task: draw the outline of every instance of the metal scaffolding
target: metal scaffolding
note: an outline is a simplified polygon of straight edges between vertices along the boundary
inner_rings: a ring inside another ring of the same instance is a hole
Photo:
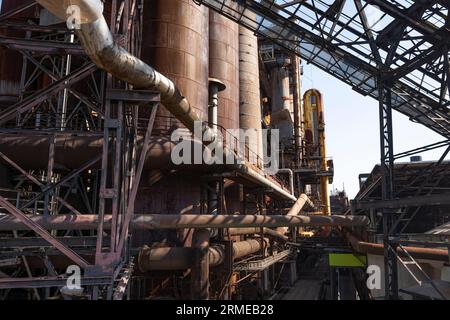
[[[36,299],[44,298],[36,288],[45,288],[46,299],[59,292],[52,289],[66,286],[68,276],[60,273],[61,267],[53,265],[48,256],[61,254],[83,269],[81,284],[87,288],[82,294],[90,299],[107,298],[123,298],[132,272],[132,262],[128,249],[129,227],[140,180],[148,150],[157,108],[160,100],[159,94],[149,91],[132,91],[129,85],[115,79],[94,65],[82,50],[73,33],[60,25],[36,25],[30,21],[18,23],[14,16],[38,5],[34,2],[10,12],[3,13],[0,17],[0,28],[25,32],[26,37],[21,39],[5,36],[0,36],[0,45],[22,54],[23,62],[18,101],[0,112],[0,140],[9,137],[32,138],[39,137],[45,140],[49,146],[47,170],[36,170],[22,159],[34,154],[10,155],[0,152],[0,157],[17,175],[17,183],[12,189],[2,189],[0,200],[2,211],[13,215],[39,236],[30,244],[29,232],[13,232],[14,243],[2,248],[1,259],[14,258],[18,267],[16,274],[3,275],[0,280],[0,289],[4,289],[3,298],[14,288],[32,288]],[[139,55],[142,28],[140,0],[112,0],[111,5],[111,30],[125,48],[135,54]],[[100,217],[97,231],[47,231],[29,218],[28,214],[57,215],[66,213],[75,216],[94,211]],[[55,160],[65,156],[58,154],[57,141],[68,141],[75,136],[84,139],[97,138],[102,140],[101,153],[75,168],[66,168]],[[113,215],[108,220],[111,226],[107,233],[103,223],[105,211]],[[36,274],[37,270],[29,267],[30,263],[43,264],[45,272]],[[142,109],[149,110],[149,117],[143,117]],[[18,278],[24,271],[28,278]],[[39,241],[42,247],[35,247]]]

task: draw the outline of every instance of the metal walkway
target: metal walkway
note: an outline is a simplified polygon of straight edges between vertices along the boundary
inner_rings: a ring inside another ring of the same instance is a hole
[[[360,94],[367,95],[379,100],[380,88],[391,88],[391,107],[409,117],[411,121],[420,123],[446,137],[450,138],[450,69],[449,62],[450,32],[449,1],[375,0],[268,0],[196,0],[198,4],[203,4],[245,26],[261,36],[269,39],[302,57],[305,61],[314,65],[348,84]]]

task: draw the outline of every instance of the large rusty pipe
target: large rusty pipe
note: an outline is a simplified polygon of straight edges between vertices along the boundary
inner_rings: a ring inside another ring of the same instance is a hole
[[[243,26],[239,26],[239,79],[240,91],[239,89],[240,101],[239,111],[240,117],[240,128],[246,130],[255,130],[257,138],[255,142],[247,145],[252,152],[251,156],[255,157],[264,158],[262,132],[262,117],[260,95],[259,62],[258,41],[256,35],[251,31]],[[253,13],[247,12],[251,16],[255,16]]]
[[[261,230],[261,228],[230,228],[232,229],[228,229],[228,231],[227,235],[230,236],[249,235],[260,234]],[[281,241],[286,242],[289,238],[283,234],[280,233],[275,230],[268,228],[263,228],[263,234],[267,236]]]
[[[183,270],[191,268],[194,262],[193,248],[181,247],[153,248],[145,247],[140,252],[138,258],[138,267],[142,272],[146,272],[154,270]],[[266,247],[270,244],[266,240],[262,241],[254,239],[233,243],[233,259],[236,260],[257,252],[261,250],[261,243]],[[215,267],[221,265],[225,260],[225,247],[216,245],[209,248],[209,267]]]
[[[364,216],[306,216],[302,215],[292,216],[269,215],[265,216],[261,215],[135,215],[131,221],[130,229],[151,230],[173,229],[224,228],[236,228],[259,227],[275,228],[280,227],[311,226],[320,227],[318,226],[366,227],[370,223],[368,218]],[[96,230],[98,223],[98,215],[58,215],[54,216],[44,215],[28,215],[29,218],[46,229],[53,230]],[[10,215],[0,216],[0,231],[29,230],[21,221]],[[104,228],[109,229],[111,225],[112,216],[107,214],[104,218]]]
[[[427,260],[442,261],[448,263],[449,261],[449,255],[448,250],[442,249],[425,248],[419,247],[404,246],[403,248],[415,259],[422,259]],[[356,252],[365,254],[380,255],[380,256],[384,255],[384,246],[383,244],[361,241],[351,234],[347,232],[347,237],[352,247]],[[398,249],[397,253],[401,256],[405,254],[399,249]]]

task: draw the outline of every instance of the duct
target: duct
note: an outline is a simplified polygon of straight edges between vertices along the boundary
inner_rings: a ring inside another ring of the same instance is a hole
[[[364,227],[368,227],[370,220],[364,216],[306,216],[298,215],[294,216],[268,215],[170,215],[134,215],[131,221],[130,229],[139,230],[187,229],[212,228],[229,228],[268,227],[266,228],[305,226],[319,227],[321,226]],[[48,230],[96,230],[99,220],[99,215],[27,215],[30,219]],[[0,231],[29,230],[21,221],[10,215],[0,216]],[[112,215],[104,215],[104,228],[107,229],[111,228]]]
[[[328,172],[328,165],[326,157],[325,132],[324,107],[321,92],[315,89],[311,89],[306,92],[304,96],[304,119],[306,148],[306,157],[317,158],[310,165],[316,166],[316,168],[320,168],[320,171],[324,172]],[[320,178],[320,194],[323,207],[322,210],[324,215],[330,215],[331,213],[329,187],[329,177],[323,174]]]
[[[302,114],[302,109],[301,98],[300,94],[301,90],[300,67],[300,58],[292,53],[291,58],[292,63],[291,64],[293,84],[293,93],[294,125],[294,135],[296,151],[296,156],[297,164],[300,165],[302,158],[302,138],[303,134],[302,130],[302,121],[303,123]]]
[[[23,168],[29,170],[47,168],[48,165],[50,141],[53,137],[53,135],[28,135],[0,134],[0,152],[4,154],[13,161]],[[62,134],[54,135],[55,150],[54,152],[55,160],[55,166],[70,169],[77,169],[90,160],[102,154],[103,150],[103,137],[95,136],[75,136]],[[157,169],[166,166],[171,163],[171,153],[176,144],[168,139],[152,137],[145,165],[145,169]],[[142,143],[143,137],[139,137]],[[98,162],[97,166],[101,165]]]
[[[250,235],[258,234],[261,232],[261,228],[231,228],[233,229],[228,229],[228,236]],[[284,242],[288,241],[288,237],[276,231],[269,228],[262,228],[263,230],[262,229],[263,234],[267,236],[283,242]]]
[[[226,87],[219,79],[209,78],[209,100],[208,117],[208,121],[211,128],[216,132],[218,128],[218,119],[219,97],[219,92],[225,91]]]
[[[166,271],[175,270],[184,270],[192,267],[193,259],[192,248],[179,247],[165,248],[153,248],[145,247],[140,252],[138,258],[138,266],[141,272],[146,272],[156,270],[162,270]],[[237,260],[260,251],[262,242],[264,247],[268,247],[269,243],[265,238],[264,242],[258,240],[253,239],[234,243],[233,244],[233,259]],[[209,267],[215,267],[221,265],[225,260],[225,247],[217,245],[209,248]]]
[[[449,254],[448,250],[442,249],[437,249],[417,247],[403,246],[404,249],[415,259],[420,259],[438,261],[449,262]],[[352,247],[356,252],[366,254],[378,255],[383,256],[384,254],[384,244],[373,243],[361,241],[351,234],[347,232],[346,236]],[[401,256],[405,254],[399,249],[398,249],[397,253]]]
[[[102,6],[100,0],[75,0],[81,10],[81,26],[76,31],[86,53],[91,59],[98,66],[118,78],[131,84],[137,88],[155,88],[160,92],[163,105],[192,132],[194,132],[195,123],[203,121],[188,100],[182,94],[172,81],[151,67],[116,44],[105,19],[100,9]],[[217,142],[217,149],[224,149],[224,158],[239,161],[239,156],[227,149],[208,125],[202,124],[203,142],[212,143]],[[46,0],[36,0],[43,6],[61,19],[66,20],[67,16],[67,7],[74,1]],[[260,175],[256,180],[260,183],[272,189],[282,197],[295,201],[296,197],[288,193],[265,177]],[[241,167],[241,173],[253,175],[252,171]]]
[[[316,209],[314,205],[311,200],[310,200],[306,194],[302,194],[291,208],[286,215],[287,216],[297,216],[303,209],[305,205],[306,205],[315,210]],[[289,228],[287,227],[282,227],[277,229],[277,232],[283,235],[287,233]]]

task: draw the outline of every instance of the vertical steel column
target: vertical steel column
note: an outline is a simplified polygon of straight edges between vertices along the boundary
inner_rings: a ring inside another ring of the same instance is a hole
[[[393,199],[394,193],[394,174],[393,131],[392,118],[391,91],[390,87],[385,84],[381,78],[378,79],[379,103],[380,132],[381,168],[383,180],[382,181],[382,200],[389,200]],[[395,245],[392,241],[391,227],[393,223],[393,214],[392,210],[382,209],[383,225],[384,258],[385,274],[385,297],[387,300],[398,299],[398,285],[397,262],[395,254]]]

